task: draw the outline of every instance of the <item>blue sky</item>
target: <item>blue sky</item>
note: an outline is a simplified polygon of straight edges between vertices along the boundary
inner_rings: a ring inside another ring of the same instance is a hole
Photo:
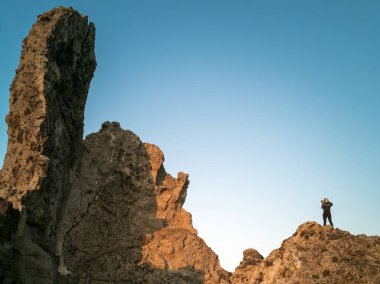
[[[88,16],[96,24],[96,53],[98,65],[91,87],[85,114],[85,134],[97,131],[104,120],[119,121],[123,128],[132,130],[144,141],[156,144],[165,152],[167,170],[173,175],[182,170],[190,174],[191,182],[185,207],[193,216],[193,222],[199,233],[220,257],[222,266],[232,271],[241,259],[243,250],[252,247],[266,255],[294,232],[298,225],[309,220],[321,222],[320,200],[327,195],[333,202],[333,220],[338,227],[356,234],[380,235],[380,79],[380,1],[218,1],[214,0],[164,1],[51,1],[3,0],[1,4],[0,49],[0,163],[6,150],[6,125],[4,119],[8,111],[9,88],[19,61],[21,43],[39,14],[55,6],[72,6]]]

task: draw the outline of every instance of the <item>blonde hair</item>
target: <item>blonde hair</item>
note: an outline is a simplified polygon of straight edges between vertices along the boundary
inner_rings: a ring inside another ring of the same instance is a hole
[[[323,200],[326,204],[327,203],[329,202],[328,198],[325,197]]]

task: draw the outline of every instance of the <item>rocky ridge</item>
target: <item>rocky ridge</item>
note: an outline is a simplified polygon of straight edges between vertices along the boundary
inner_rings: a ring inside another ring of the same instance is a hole
[[[189,183],[188,175],[182,172],[173,177],[164,169],[164,155],[156,145],[142,142],[132,131],[122,129],[117,122],[105,122],[97,133],[90,134],[83,141],[83,119],[88,90],[96,65],[94,50],[95,26],[72,8],[59,7],[41,15],[24,41],[20,63],[11,87],[10,111],[6,119],[8,126],[8,146],[3,168],[0,173],[0,283],[298,283],[380,283],[380,237],[352,236],[347,232],[309,222],[300,226],[295,233],[265,259],[254,249],[245,250],[243,260],[232,275],[221,268],[217,256],[198,235],[192,224],[191,214],[183,208]]]
[[[274,250],[268,257],[264,258],[253,249],[244,251],[244,259],[236,269],[231,278],[231,283],[250,283],[254,284],[259,283],[311,283],[350,283],[354,284],[365,283],[380,283],[380,237],[375,236],[371,237],[363,235],[353,236],[348,232],[329,226],[324,227],[315,222],[306,222],[298,227],[293,236],[284,241],[279,249]]]

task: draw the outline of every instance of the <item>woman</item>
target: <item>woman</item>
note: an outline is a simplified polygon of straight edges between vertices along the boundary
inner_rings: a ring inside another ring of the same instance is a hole
[[[321,207],[323,210],[323,215],[324,227],[326,224],[326,219],[328,218],[330,225],[333,226],[331,215],[330,209],[332,205],[334,204],[327,199],[329,198],[324,198],[323,201],[320,202],[322,203]]]

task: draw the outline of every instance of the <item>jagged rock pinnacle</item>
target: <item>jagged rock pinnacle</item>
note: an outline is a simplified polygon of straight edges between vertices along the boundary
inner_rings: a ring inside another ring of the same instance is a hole
[[[1,268],[0,279],[4,281],[15,281],[19,283],[51,283],[57,280],[54,256],[56,245],[56,231],[61,220],[66,197],[70,190],[70,175],[81,150],[83,131],[84,110],[89,87],[96,65],[94,50],[95,28],[92,23],[88,24],[87,18],[71,8],[59,7],[40,15],[23,43],[20,63],[10,90],[10,111],[6,119],[8,126],[8,145],[3,167],[0,173],[0,198],[7,209],[1,218],[4,224],[0,227],[2,238],[11,243],[4,245],[0,257]]]
[[[87,18],[71,8],[59,7],[39,16],[37,21],[33,26],[27,38],[24,39],[20,63],[10,90],[10,111],[6,119],[8,126],[8,146],[3,167],[0,174],[0,197],[9,201],[13,207],[21,210],[23,205],[21,200],[28,192],[37,190],[44,186],[44,179],[50,172],[59,176],[54,177],[64,182],[66,171],[72,164],[78,153],[83,134],[83,128],[84,110],[89,87],[96,65],[94,50],[95,28],[92,23],[88,24]],[[52,198],[57,200],[63,192],[54,192],[64,190],[64,184],[58,188],[44,189],[43,198],[48,199]]]

